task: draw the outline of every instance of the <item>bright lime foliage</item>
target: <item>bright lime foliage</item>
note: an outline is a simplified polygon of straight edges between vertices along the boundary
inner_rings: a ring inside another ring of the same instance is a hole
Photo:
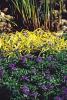
[[[30,53],[34,51],[39,50],[41,54],[42,53],[46,51],[48,51],[52,53],[60,52],[62,50],[67,49],[67,40],[63,40],[65,39],[60,37],[54,36],[52,33],[48,32],[44,32],[42,29],[38,28],[40,29],[36,29],[36,30],[32,32],[27,30],[23,30],[20,32],[16,32],[15,34],[11,33],[7,35],[7,34],[4,33],[4,34],[0,36],[0,49],[6,53],[3,54],[7,53],[10,54],[15,51],[19,51],[21,54],[21,52]]]

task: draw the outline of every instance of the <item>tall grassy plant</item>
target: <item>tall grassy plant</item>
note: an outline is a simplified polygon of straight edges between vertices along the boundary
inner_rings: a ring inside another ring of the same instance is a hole
[[[49,5],[49,0],[43,0],[44,2],[44,25],[46,30],[47,28],[47,24],[49,17],[49,8],[48,3]]]
[[[28,25],[32,25],[33,25],[34,29],[36,26],[36,29],[39,25],[39,21],[38,18],[39,16],[38,15],[36,2],[33,0],[29,1],[31,0],[11,0],[14,5],[14,6],[17,10],[21,16],[24,21],[24,24],[26,24],[28,29]]]
[[[13,5],[9,5],[12,6],[13,6],[13,10],[11,11],[15,12],[13,14],[15,15],[16,19],[20,20],[18,22],[22,24],[20,24],[21,28],[22,26],[26,26],[22,28],[32,29],[31,28],[34,30],[35,29],[43,26],[45,30],[47,28],[47,24],[49,21],[49,26],[51,30],[52,22],[52,13],[54,8],[53,7],[53,2],[55,5],[56,1],[57,0],[9,0],[11,1]],[[60,6],[60,15],[61,13],[62,5],[61,5],[63,0],[59,0]]]
[[[40,13],[42,6],[44,6],[44,10],[42,12],[44,16],[44,18],[43,23],[46,23],[48,18],[49,8],[48,4],[49,0],[40,0],[38,1],[34,0],[11,0],[13,4],[15,9],[14,10],[16,9],[21,16],[23,20],[24,23],[22,24],[25,24],[27,27],[27,29],[32,26],[33,26],[33,29],[35,29],[39,27],[41,27],[41,20],[39,20],[43,18],[41,18],[42,16],[40,14]],[[40,7],[39,5],[38,7],[38,4],[39,3]],[[44,25],[45,25],[46,24],[44,24]],[[45,28],[45,27],[44,26],[44,28]],[[41,1],[39,2],[41,3],[38,2]]]

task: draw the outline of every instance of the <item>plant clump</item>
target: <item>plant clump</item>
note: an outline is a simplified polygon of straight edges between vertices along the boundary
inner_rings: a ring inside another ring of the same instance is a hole
[[[39,50],[39,54],[43,54],[42,53],[47,51],[51,53],[54,53],[59,52],[65,49],[67,49],[67,40],[64,40],[64,38],[55,36],[50,32],[46,32],[40,29],[36,30],[32,32],[27,30],[22,30],[21,32],[17,32],[14,34],[11,33],[8,35],[4,33],[4,34],[0,36],[0,50],[3,51],[3,54],[7,54],[8,55],[18,51],[20,54],[27,54],[32,52],[33,54],[36,50],[38,52]]]

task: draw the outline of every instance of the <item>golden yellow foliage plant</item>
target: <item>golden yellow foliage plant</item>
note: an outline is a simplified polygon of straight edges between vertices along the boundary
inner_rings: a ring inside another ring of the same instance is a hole
[[[23,30],[20,32],[17,31],[15,34],[11,33],[7,35],[5,32],[3,35],[0,35],[0,50],[5,52],[3,53],[7,55],[14,53],[14,51],[18,51],[19,53],[23,52],[28,53],[32,52],[36,50],[40,50],[41,52],[42,53],[49,50],[49,51],[53,53],[56,52],[60,52],[62,50],[67,49],[67,39],[65,42],[64,38],[60,38],[56,36],[52,35],[52,33],[50,32],[44,32],[42,29],[38,28],[40,29],[36,29],[36,30],[32,32],[27,30]]]

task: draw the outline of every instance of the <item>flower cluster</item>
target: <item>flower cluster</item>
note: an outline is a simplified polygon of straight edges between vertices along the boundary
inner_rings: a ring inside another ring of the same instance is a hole
[[[9,69],[12,70],[16,70],[16,64],[9,64]]]

